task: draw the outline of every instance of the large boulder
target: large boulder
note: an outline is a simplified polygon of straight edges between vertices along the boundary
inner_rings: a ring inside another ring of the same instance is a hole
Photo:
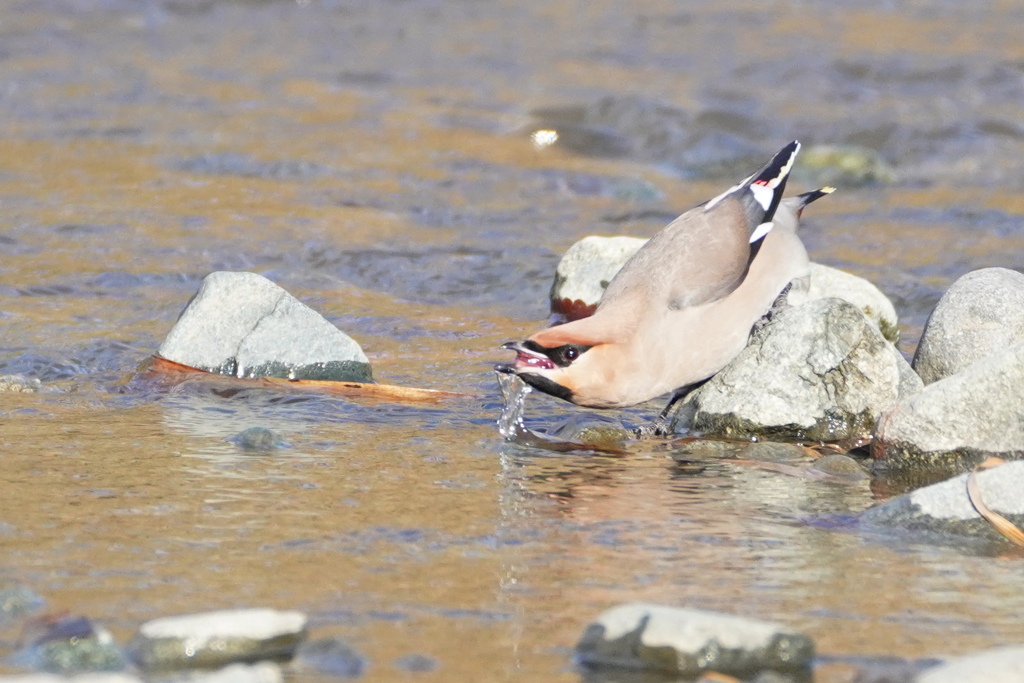
[[[1024,341],[997,354],[981,359],[960,372],[929,384],[918,394],[904,398],[884,413],[878,421],[872,446],[876,469],[889,471],[908,470],[955,473],[965,470],[991,456],[1014,459],[1024,456]]]
[[[1003,268],[986,268],[968,273],[954,282],[940,300],[927,322],[913,361],[913,366],[926,385],[959,372],[978,360],[1001,351],[1018,342],[1024,341],[1024,274]]]
[[[732,675],[751,675],[763,670],[793,671],[808,668],[814,652],[812,639],[779,624],[702,610],[678,608],[644,603],[632,603],[615,607],[603,613],[587,627],[576,647],[577,658],[589,667],[609,666],[662,671],[682,677],[695,677],[710,671]]]
[[[673,416],[670,426],[674,431],[689,430],[712,436],[836,442],[854,442],[869,439],[878,416],[899,399],[921,390],[921,383],[900,354],[854,304],[829,297],[783,309],[753,335],[748,345],[730,364],[684,400]]]
[[[861,514],[860,520],[865,525],[974,538],[1000,544],[1009,543],[976,510],[967,494],[966,473],[938,483],[923,487],[870,508]],[[987,506],[1019,526],[1024,524],[1024,461],[1012,461],[996,467],[979,471],[976,476],[982,499]]]
[[[372,382],[369,361],[357,343],[317,313],[297,300],[283,289],[258,274],[241,272],[216,272],[207,276],[158,350],[158,356],[190,367],[242,378],[273,377],[299,379]]]

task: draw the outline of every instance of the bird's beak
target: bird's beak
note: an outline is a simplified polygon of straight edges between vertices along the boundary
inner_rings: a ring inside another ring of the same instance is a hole
[[[525,368],[548,369],[555,369],[556,367],[553,361],[547,356],[539,352],[526,347],[522,342],[506,342],[499,348],[512,350],[516,351],[517,355],[514,363],[510,364],[499,364],[494,367],[497,371],[510,373],[517,372],[521,369]]]

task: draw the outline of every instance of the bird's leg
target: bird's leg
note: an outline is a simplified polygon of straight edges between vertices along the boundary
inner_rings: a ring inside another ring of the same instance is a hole
[[[705,384],[710,378],[675,389],[672,393],[668,403],[658,416],[651,423],[639,426],[633,431],[638,438],[666,436],[670,434],[668,417],[675,406],[693,391]]]
[[[756,321],[752,327],[750,335],[752,337],[756,336],[761,330],[771,322],[776,314],[789,306],[788,301],[788,296],[794,283],[790,282],[780,292],[767,312],[760,318]]]

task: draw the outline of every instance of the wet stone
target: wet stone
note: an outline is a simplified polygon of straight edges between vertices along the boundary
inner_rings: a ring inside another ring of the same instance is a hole
[[[276,377],[299,379],[368,382],[372,381],[369,361],[357,343],[317,313],[265,278],[254,273],[216,272],[206,277],[197,293],[186,307],[158,350],[159,356],[190,367],[238,377]]]
[[[610,450],[622,449],[633,438],[633,434],[618,420],[610,417],[597,414],[573,415],[558,425],[548,430],[547,434],[551,437],[584,445],[591,445],[597,449]]]
[[[962,472],[990,456],[1012,459],[1024,456],[1024,341],[997,354],[979,360],[962,371],[929,384],[920,393],[902,399],[881,416],[876,427],[871,449],[877,471],[892,472],[910,470],[947,474]]]
[[[730,364],[685,399],[673,414],[671,424],[674,431],[690,430],[705,435],[732,438],[758,438],[785,441],[853,442],[869,438],[878,415],[902,397],[920,390],[920,381],[906,366],[907,362],[855,306],[838,298],[821,299],[781,310],[753,335],[748,345]]]
[[[331,638],[325,638],[301,644],[292,662],[292,666],[301,670],[309,670],[341,678],[357,678],[363,674],[367,666],[365,658],[344,642]]]
[[[980,359],[1003,351],[1008,347],[1024,340],[1024,274],[1004,268],[987,268],[968,273],[954,282],[942,297],[928,319],[913,361],[913,366],[926,384],[939,380],[961,371]]]
[[[970,501],[966,486],[968,473],[918,489],[870,508],[861,514],[861,522],[866,525],[973,538],[1000,544],[1009,543],[979,514]],[[976,475],[982,499],[988,507],[1019,526],[1024,526],[1024,461],[1012,461],[999,466],[981,471]]]
[[[915,679],[915,683],[1020,683],[1024,678],[1024,646],[1013,645],[1004,647],[995,648],[951,659],[922,673]]]
[[[812,467],[817,470],[836,477],[853,481],[870,480],[870,474],[864,465],[857,459],[847,455],[835,453],[824,455],[814,462]]]
[[[617,667],[629,669],[648,669],[692,677],[711,671],[729,675],[751,676],[762,670],[790,671],[808,669],[814,652],[813,642],[807,636],[787,629],[779,624],[713,612],[640,603],[632,603],[609,609],[588,626],[576,647],[576,657],[586,667]]]
[[[246,609],[220,611],[157,619],[143,624],[129,646],[133,659],[144,669],[212,668],[236,662],[247,662],[291,656],[306,636],[306,616],[300,612],[263,609]]]

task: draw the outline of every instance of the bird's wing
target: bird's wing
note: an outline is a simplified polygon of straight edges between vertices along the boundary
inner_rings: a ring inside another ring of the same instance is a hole
[[[687,308],[723,298],[740,286],[762,242],[773,228],[772,219],[780,202],[787,179],[800,145],[794,141],[781,150],[759,171],[719,196],[685,213],[652,238],[627,262],[608,286],[598,310],[621,309],[626,318],[631,309],[652,305],[674,310]]]

